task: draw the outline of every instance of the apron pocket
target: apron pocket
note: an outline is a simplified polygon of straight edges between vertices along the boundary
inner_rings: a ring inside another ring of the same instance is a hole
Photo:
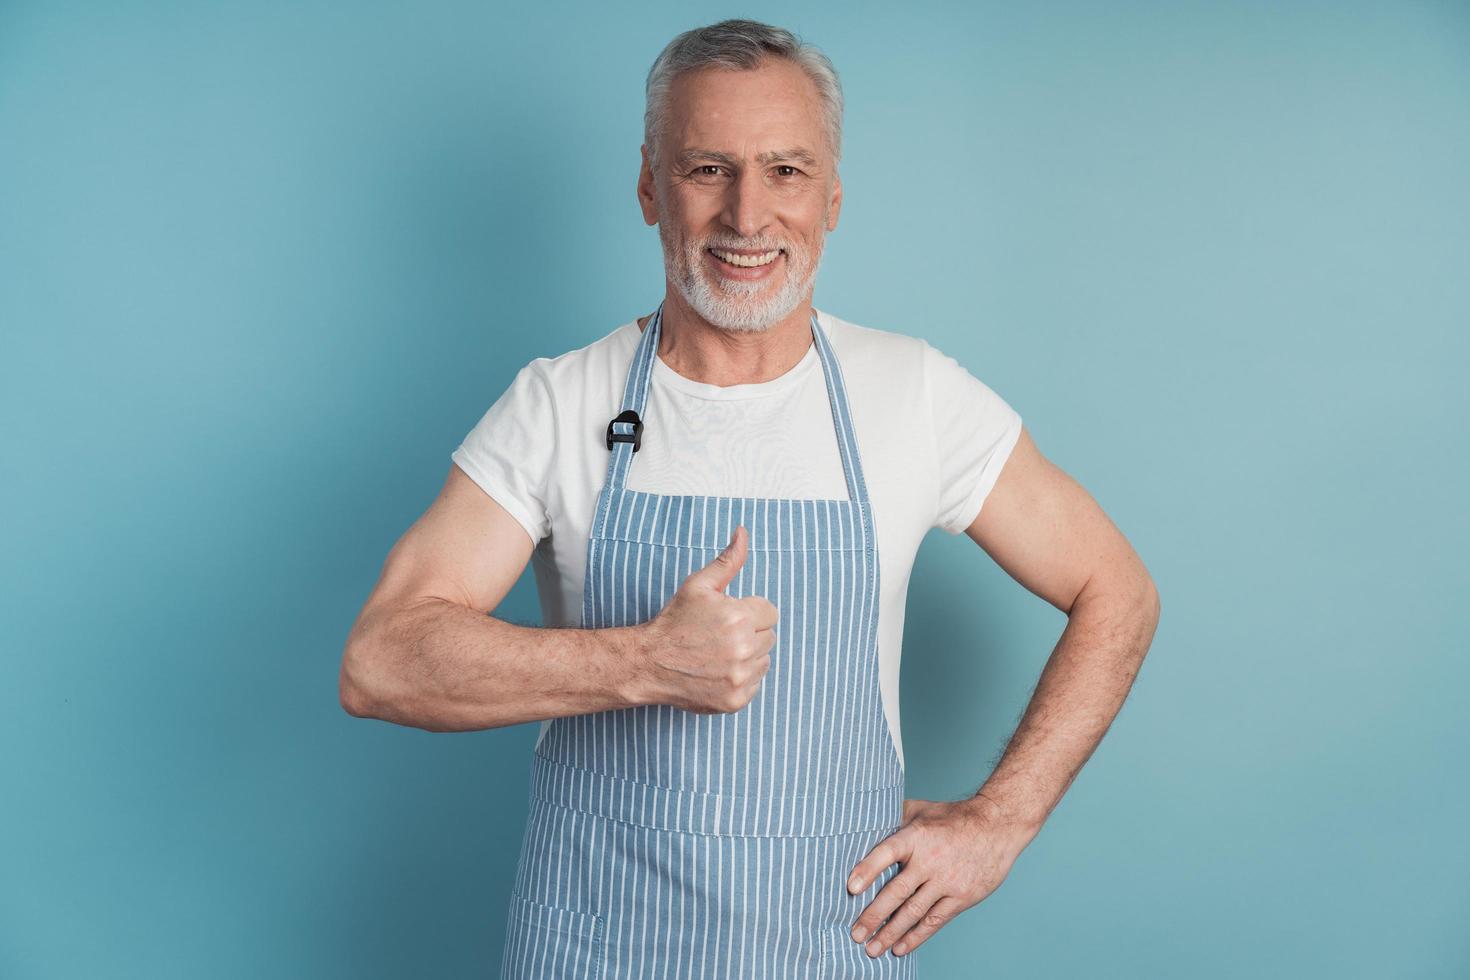
[[[898,958],[890,950],[877,958],[869,957],[863,945],[851,939],[851,924],[823,930],[821,934],[821,966],[818,973],[820,980],[850,980],[854,978],[907,978],[916,976],[914,956],[916,950]]]
[[[548,905],[511,895],[502,972],[504,980],[531,980],[535,978],[567,978],[571,980],[601,980],[604,972],[605,921],[601,915]]]

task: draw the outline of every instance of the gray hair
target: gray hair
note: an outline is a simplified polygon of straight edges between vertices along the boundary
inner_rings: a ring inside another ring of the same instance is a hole
[[[818,48],[805,42],[789,31],[752,20],[731,19],[684,32],[668,43],[654,62],[647,76],[644,139],[654,166],[659,162],[657,136],[663,131],[670,88],[679,75],[692,70],[714,67],[730,70],[746,70],[756,68],[763,58],[772,56],[787,59],[805,71],[817,87],[823,106],[824,126],[834,161],[840,160],[843,98],[840,82],[832,63]]]

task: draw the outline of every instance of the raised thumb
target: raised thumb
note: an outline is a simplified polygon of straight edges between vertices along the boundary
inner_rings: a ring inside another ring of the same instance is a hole
[[[694,574],[700,585],[718,591],[723,591],[741,568],[747,556],[747,533],[742,525],[737,525],[730,542],[712,561]]]

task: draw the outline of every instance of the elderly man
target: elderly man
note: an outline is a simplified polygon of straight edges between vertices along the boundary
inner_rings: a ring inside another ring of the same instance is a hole
[[[829,60],[785,30],[738,19],[687,32],[666,46],[649,72],[639,204],[662,238],[666,283],[659,307],[582,348],[527,364],[456,450],[442,494],[394,547],[345,648],[340,695],[349,713],[442,732],[542,722],[531,765],[531,807],[510,903],[503,971],[513,977],[915,977],[914,948],[998,887],[1103,735],[1127,693],[1158,622],[1158,596],[1138,556],[1086,492],[1039,453],[1014,409],[957,363],[921,339],[846,321],[811,304],[824,237],[839,221],[841,90]],[[907,582],[917,546],[930,528],[967,534],[1019,582],[1068,614],[1068,623],[1004,757],[972,799],[906,800],[897,710],[898,665]],[[489,616],[532,556],[546,627],[522,627]]]

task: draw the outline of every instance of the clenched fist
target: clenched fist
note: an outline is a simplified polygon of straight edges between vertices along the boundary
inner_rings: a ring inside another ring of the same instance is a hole
[[[657,701],[700,714],[726,713],[740,710],[753,699],[770,665],[770,651],[775,642],[776,607],[762,596],[732,597],[723,592],[745,562],[748,551],[748,530],[738,525],[727,547],[707,565],[689,575],[659,613],[645,624],[647,630],[648,674]]]

